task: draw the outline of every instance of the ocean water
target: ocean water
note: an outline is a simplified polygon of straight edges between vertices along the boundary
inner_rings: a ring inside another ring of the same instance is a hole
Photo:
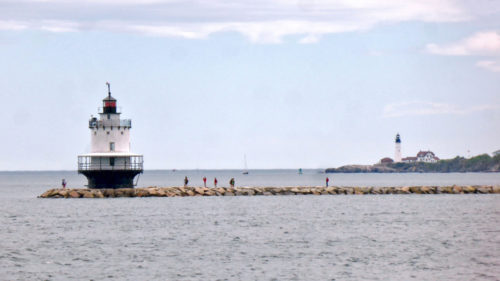
[[[70,187],[82,187],[86,181],[74,172],[0,172],[0,280],[500,280],[500,196],[495,194],[439,195],[289,196],[84,199],[39,199],[35,197],[49,188],[59,186],[61,178],[66,178]],[[500,184],[500,174],[321,174],[310,169],[301,176],[292,170],[250,171],[250,175],[244,177],[240,171],[151,171],[141,176],[138,186],[168,186],[181,184],[186,174],[193,184],[201,184],[203,175],[211,181],[215,175],[223,186],[231,177],[235,177],[237,185],[281,186],[286,185],[322,185],[326,176],[332,177],[335,185],[355,186],[398,185]]]
[[[135,179],[138,187],[159,186],[157,187],[180,186],[184,185],[184,177],[188,176],[190,186],[203,186],[203,177],[207,177],[207,187],[213,186],[214,177],[218,179],[218,186],[229,186],[229,180],[234,177],[237,186],[324,186],[326,177],[330,179],[330,185],[341,186],[401,186],[424,185],[432,186],[457,185],[500,185],[500,173],[395,173],[391,174],[375,173],[323,173],[323,170],[303,170],[303,174],[299,174],[297,170],[284,169],[282,170],[251,170],[248,175],[243,175],[241,170],[158,170],[146,171]],[[60,187],[62,178],[66,179],[68,188],[84,188],[87,183],[86,178],[75,171],[0,172],[0,190],[9,190],[9,192],[0,192],[0,198],[34,198],[48,189]]]

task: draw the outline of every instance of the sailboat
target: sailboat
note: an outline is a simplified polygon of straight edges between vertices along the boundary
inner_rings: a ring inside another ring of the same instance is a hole
[[[244,169],[242,174],[244,175],[248,175],[249,174],[247,165],[246,154],[244,156]]]

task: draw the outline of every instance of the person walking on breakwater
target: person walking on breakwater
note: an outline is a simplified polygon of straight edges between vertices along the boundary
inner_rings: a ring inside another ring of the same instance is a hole
[[[64,190],[66,187],[66,180],[64,179],[62,179],[62,186]]]
[[[235,184],[235,182],[234,178],[231,178],[229,182],[231,188],[234,188]]]
[[[207,178],[205,177],[203,177],[204,186],[206,189],[206,184]]]
[[[187,186],[189,182],[188,178],[189,177],[185,176],[184,183],[184,187],[188,187]]]
[[[214,186],[216,189],[218,181],[217,178],[214,178]]]
[[[326,178],[326,186],[327,188],[329,183],[329,179],[327,176]]]

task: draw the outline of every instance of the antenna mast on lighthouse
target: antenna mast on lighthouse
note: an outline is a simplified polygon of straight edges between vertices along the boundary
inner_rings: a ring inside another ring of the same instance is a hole
[[[110,87],[110,83],[108,82],[106,82],[106,84],[108,88],[108,97],[111,97]]]

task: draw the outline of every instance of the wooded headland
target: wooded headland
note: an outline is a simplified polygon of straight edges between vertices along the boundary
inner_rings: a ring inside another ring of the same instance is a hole
[[[465,172],[500,172],[500,154],[493,157],[487,154],[483,154],[470,158],[466,158],[458,156],[452,159],[448,159],[440,160],[435,163],[416,162],[412,163],[406,163],[402,162],[385,164],[363,165],[348,165],[335,168],[329,168],[324,171],[327,173],[416,173],[425,173],[429,172],[436,173]]]

